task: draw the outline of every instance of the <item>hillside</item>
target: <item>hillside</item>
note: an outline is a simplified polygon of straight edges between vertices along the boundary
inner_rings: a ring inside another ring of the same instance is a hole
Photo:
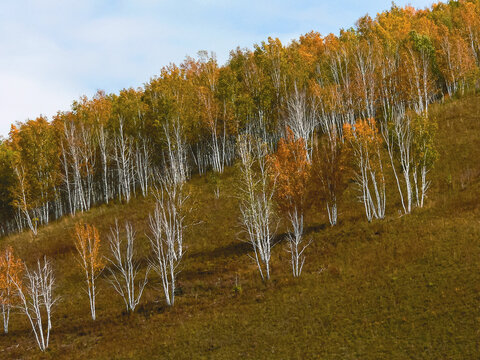
[[[322,210],[307,213],[306,233],[313,241],[307,252],[304,272],[298,280],[291,277],[288,252],[280,234],[272,256],[272,281],[262,283],[255,265],[247,255],[251,252],[249,245],[240,241],[239,212],[236,196],[236,168],[228,168],[220,180],[220,198],[215,199],[212,178],[195,176],[187,185],[193,200],[192,222],[185,239],[187,250],[178,280],[180,288],[174,308],[165,307],[157,276],[152,276],[137,311],[129,316],[125,314],[123,304],[106,281],[104,272],[100,280],[96,322],[91,321],[81,273],[74,261],[73,228],[76,221],[84,221],[97,226],[103,241],[115,219],[132,221],[145,256],[148,246],[146,238],[148,215],[153,209],[153,199],[135,198],[128,204],[101,205],[83,214],[64,218],[40,229],[37,238],[26,232],[0,239],[0,249],[10,244],[19,256],[30,264],[44,254],[53,259],[58,286],[55,291],[62,297],[53,314],[53,329],[50,348],[44,355],[38,351],[25,316],[13,313],[9,335],[0,335],[0,358],[76,359],[97,358],[247,359],[322,358],[332,359],[425,358],[463,359],[476,357],[479,349],[480,295],[480,178],[480,96],[474,95],[430,107],[430,115],[438,120],[437,142],[439,157],[432,175],[432,188],[425,208],[416,210],[410,215],[399,216],[399,205],[391,201],[387,209],[387,219],[367,223],[360,202],[340,203],[340,225],[331,228]],[[395,191],[391,182],[386,195],[394,197]],[[278,233],[286,231],[280,226]]]

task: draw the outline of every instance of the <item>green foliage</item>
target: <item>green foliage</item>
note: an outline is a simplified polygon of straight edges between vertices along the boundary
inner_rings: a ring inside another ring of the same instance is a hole
[[[414,132],[414,138],[413,142],[414,146],[414,156],[419,164],[422,163],[429,169],[433,167],[438,158],[438,153],[435,142],[435,138],[438,128],[438,123],[437,119],[428,116],[428,115],[424,113],[413,117],[412,125]]]
[[[9,190],[15,184],[15,179],[12,167],[13,157],[14,155],[12,150],[10,150],[5,141],[0,141],[0,222],[4,220],[8,220],[14,210],[12,206],[13,199]]]
[[[410,39],[413,44],[413,48],[423,56],[425,56],[429,62],[433,72],[439,77],[439,71],[437,61],[437,57],[434,44],[432,40],[429,36],[425,34],[421,34],[414,30],[410,32]]]
[[[414,30],[410,32],[410,38],[413,43],[415,51],[421,52],[425,54],[429,57],[433,57],[435,53],[435,49],[433,45],[432,41],[428,35],[422,34],[420,34],[416,31]]]

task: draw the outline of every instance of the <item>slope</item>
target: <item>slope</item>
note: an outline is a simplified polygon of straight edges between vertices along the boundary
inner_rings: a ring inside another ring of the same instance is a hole
[[[426,208],[416,210],[409,216],[399,216],[397,204],[391,201],[387,219],[367,224],[361,206],[350,193],[340,207],[340,226],[329,228],[322,209],[310,211],[307,221],[307,236],[314,240],[308,249],[305,268],[301,278],[296,280],[291,277],[288,263],[289,255],[280,235],[274,249],[272,281],[264,284],[260,280],[254,264],[248,257],[249,245],[240,241],[239,214],[235,193],[236,169],[229,168],[220,179],[220,199],[214,197],[215,181],[210,177],[195,177],[188,183],[193,209],[186,241],[188,249],[179,279],[180,291],[174,308],[166,308],[156,276],[152,276],[139,310],[129,316],[124,313],[122,303],[106,281],[106,272],[101,279],[96,322],[91,321],[81,273],[75,264],[72,234],[76,221],[92,223],[98,227],[106,249],[106,237],[115,219],[131,221],[137,232],[139,254],[144,260],[149,248],[146,240],[148,213],[153,210],[153,200],[137,198],[129,203],[98,207],[87,213],[66,218],[41,229],[37,238],[25,233],[0,239],[0,249],[11,243],[19,256],[30,264],[45,254],[54,260],[61,302],[54,311],[51,348],[43,355],[37,350],[28,324],[21,314],[12,314],[10,334],[0,336],[0,358],[77,359],[137,358],[212,359],[324,358],[335,359],[474,358],[478,355],[480,315],[480,180],[480,96],[474,95],[432,106],[431,115],[437,117],[439,125],[437,140],[440,155],[432,176],[433,184]],[[390,185],[389,197],[394,198],[395,189]],[[279,234],[286,230],[280,225]]]

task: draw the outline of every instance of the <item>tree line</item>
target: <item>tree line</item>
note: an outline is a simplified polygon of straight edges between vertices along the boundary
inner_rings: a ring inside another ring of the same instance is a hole
[[[431,122],[425,115],[432,101],[477,88],[480,59],[480,6],[478,1],[463,0],[436,4],[425,10],[394,6],[373,18],[365,16],[358,20],[355,27],[324,36],[312,31],[287,45],[272,37],[251,49],[235,49],[224,67],[218,64],[214,55],[203,51],[196,59],[187,57],[183,63],[166,66],[142,88],[121,90],[118,94],[106,94],[100,90],[90,99],[83,97],[73,102],[70,110],[58,112],[51,120],[42,116],[13,125],[8,137],[0,143],[0,227],[2,235],[28,228],[36,234],[38,226],[65,215],[87,210],[95,204],[129,200],[139,194],[146,196],[156,180],[156,173],[185,157],[191,170],[203,174],[209,169],[220,173],[238,157],[238,136],[249,135],[261,140],[270,151],[274,151],[288,126],[295,138],[304,140],[308,160],[317,156],[327,157],[335,164],[337,142],[354,142],[360,171],[358,179],[369,201],[365,204],[368,218],[383,217],[385,201],[382,180],[376,170],[384,159],[391,163],[406,213],[415,205],[423,203],[428,186],[427,173],[434,156],[430,138]],[[380,134],[373,142],[357,142],[357,135],[361,130],[356,121],[365,121]],[[327,201],[331,220],[335,224],[337,213],[333,193]],[[376,146],[387,149],[387,159],[378,157]],[[325,140],[320,154],[314,154],[315,144]],[[181,168],[176,176],[187,178],[191,175]],[[352,127],[344,134],[344,124]]]
[[[150,245],[150,253],[147,257],[148,263],[144,271],[137,254],[136,231],[128,221],[120,225],[115,219],[115,225],[111,226],[106,253],[102,248],[103,241],[96,227],[85,223],[76,223],[74,233],[70,234],[76,250],[76,259],[80,270],[84,276],[84,289],[88,297],[92,320],[96,320],[96,297],[98,292],[97,279],[105,269],[109,274],[105,277],[117,294],[122,298],[128,314],[132,313],[140,302],[142,295],[147,284],[150,271],[156,272],[160,279],[167,306],[173,306],[176,292],[176,278],[179,271],[178,267],[185,253],[183,234],[187,226],[186,217],[189,211],[186,202],[188,194],[184,189],[185,178],[178,177],[181,171],[186,169],[186,157],[181,164],[177,163],[164,170],[155,183],[153,193],[156,200],[154,210],[149,216],[149,231],[146,235]],[[60,298],[56,293],[56,281],[53,262],[45,257],[37,260],[36,268],[32,269],[15,255],[12,247],[7,247],[0,256],[0,301],[4,333],[8,334],[11,311],[16,310],[27,316],[39,349],[43,352],[48,348],[52,326],[52,312]]]

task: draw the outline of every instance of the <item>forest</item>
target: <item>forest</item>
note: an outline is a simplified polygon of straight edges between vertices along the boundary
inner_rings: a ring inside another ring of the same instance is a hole
[[[64,256],[62,250],[38,253],[24,264],[13,240],[26,235],[33,243],[64,220],[70,223],[62,241],[69,243],[68,252],[75,255],[76,287],[87,290],[78,297],[88,306],[90,321],[97,321],[98,282],[104,281],[118,295],[126,315],[145,310],[142,298],[150,298],[152,278],[156,279],[163,303],[171,309],[187,287],[178,279],[196,254],[191,241],[207,222],[198,214],[217,210],[200,206],[202,196],[195,192],[196,183],[207,183],[215,204],[224,197],[236,199],[228,211],[233,242],[246,246],[245,251],[259,281],[266,286],[276,277],[301,278],[311,267],[312,251],[319,251],[311,234],[313,224],[320,216],[326,223],[315,231],[343,231],[341,227],[364,223],[361,228],[391,226],[391,218],[415,218],[416,209],[429,212],[429,203],[436,203],[431,189],[444,185],[434,173],[443,153],[441,138],[444,115],[439,106],[475,97],[480,90],[480,0],[461,0],[437,3],[424,10],[393,5],[389,10],[360,18],[353,27],[325,36],[313,31],[285,45],[272,37],[250,49],[233,49],[226,64],[218,64],[214,53],[200,51],[197,56],[165,67],[140,88],[129,88],[112,95],[100,90],[93,96],[73,100],[70,110],[58,112],[53,118],[39,117],[12,125],[8,138],[0,140],[0,234],[6,241],[0,240],[0,300],[5,335],[9,332],[10,313],[18,311],[24,314],[40,352],[48,351],[57,306],[67,299],[56,291],[55,255]],[[136,216],[118,215],[103,228],[89,217],[90,212],[121,208],[143,215],[141,227]],[[281,274],[272,272],[283,242],[288,254]],[[465,187],[479,175],[473,171],[462,174]],[[243,293],[235,270],[234,294]],[[360,204],[352,222],[352,203]],[[136,209],[148,203],[148,211]],[[321,267],[320,272],[333,270]]]
[[[188,177],[191,171],[204,174],[208,169],[220,174],[237,156],[238,138],[247,135],[264,143],[271,153],[290,128],[296,140],[303,139],[308,158],[312,157],[316,143],[320,152],[321,161],[336,155],[336,142],[343,144],[343,125],[354,125],[357,120],[370,122],[362,131],[367,138],[369,128],[379,136],[375,140],[388,154],[383,160],[392,164],[404,199],[404,211],[411,211],[413,203],[421,206],[428,186],[428,170],[435,156],[434,148],[429,150],[433,119],[422,118],[430,103],[478,86],[478,65],[480,61],[480,21],[477,1],[451,1],[434,5],[429,11],[395,7],[372,18],[366,16],[358,20],[356,27],[323,37],[314,31],[285,46],[278,39],[270,39],[250,49],[237,49],[231,52],[228,63],[220,67],[213,54],[201,51],[197,59],[188,58],[180,65],[171,64],[139,89],[125,89],[118,94],[106,94],[100,90],[92,99],[83,97],[73,102],[71,110],[60,112],[52,120],[43,117],[13,125],[9,137],[0,144],[1,232],[6,234],[26,229],[36,232],[38,227],[67,214],[85,211],[95,205],[113,200],[128,202],[135,195],[146,195],[154,182],[155,174],[178,161],[185,163],[181,177]],[[382,190],[366,203],[378,202],[375,206],[367,205],[367,218],[384,216]],[[370,179],[359,179],[370,197],[369,182],[376,186],[378,174]],[[368,159],[367,168],[376,166],[379,159]],[[335,203],[328,203],[335,224]],[[320,146],[330,146],[330,153]]]

